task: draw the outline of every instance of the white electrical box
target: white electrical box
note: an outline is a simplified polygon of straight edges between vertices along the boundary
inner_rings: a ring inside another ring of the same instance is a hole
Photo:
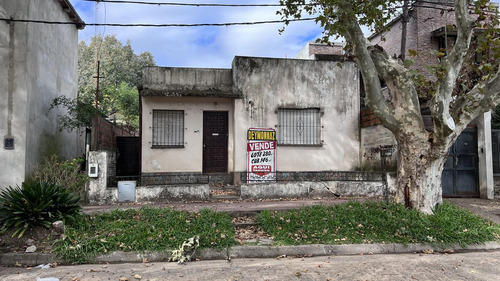
[[[98,164],[96,163],[90,163],[88,169],[88,176],[92,178],[94,178],[98,177]]]
[[[136,198],[136,181],[118,181],[118,202],[135,202]]]

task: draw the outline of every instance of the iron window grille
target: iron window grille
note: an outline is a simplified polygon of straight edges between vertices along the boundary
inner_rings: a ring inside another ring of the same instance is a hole
[[[319,108],[309,108],[305,109],[278,109],[278,124],[277,126],[278,136],[277,140],[279,145],[321,146],[321,122],[320,117],[321,113]]]
[[[184,147],[184,110],[153,110],[153,137],[152,146],[155,148]]]

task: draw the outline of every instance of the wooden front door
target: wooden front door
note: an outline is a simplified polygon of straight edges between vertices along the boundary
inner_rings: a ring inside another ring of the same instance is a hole
[[[228,158],[228,112],[224,111],[205,111],[203,115],[203,173],[208,173],[227,172]]]

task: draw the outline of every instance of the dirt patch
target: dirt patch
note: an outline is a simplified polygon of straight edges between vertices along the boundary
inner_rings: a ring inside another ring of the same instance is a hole
[[[235,238],[239,243],[243,245],[248,244],[257,244],[261,241],[267,241],[273,239],[264,231],[263,231],[261,227],[257,225],[255,221],[255,217],[244,216],[241,216],[233,218],[232,222],[234,226],[235,230]]]
[[[216,190],[211,190],[210,193],[211,196],[239,196],[239,195],[238,191],[229,189],[214,189]]]
[[[5,233],[0,233],[0,252],[7,253],[21,253],[25,252],[28,247],[32,245],[36,246],[36,253],[51,253],[51,251],[53,244],[58,237],[59,236],[52,235],[52,229],[46,229],[42,227],[38,227],[38,228],[26,231],[22,237],[12,236],[13,230]]]

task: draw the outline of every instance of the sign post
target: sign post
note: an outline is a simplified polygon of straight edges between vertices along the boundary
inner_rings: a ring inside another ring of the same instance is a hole
[[[274,129],[262,128],[250,128],[247,133],[247,156],[248,162],[247,169],[247,183],[276,181],[276,168],[275,164],[276,160],[276,132]]]

